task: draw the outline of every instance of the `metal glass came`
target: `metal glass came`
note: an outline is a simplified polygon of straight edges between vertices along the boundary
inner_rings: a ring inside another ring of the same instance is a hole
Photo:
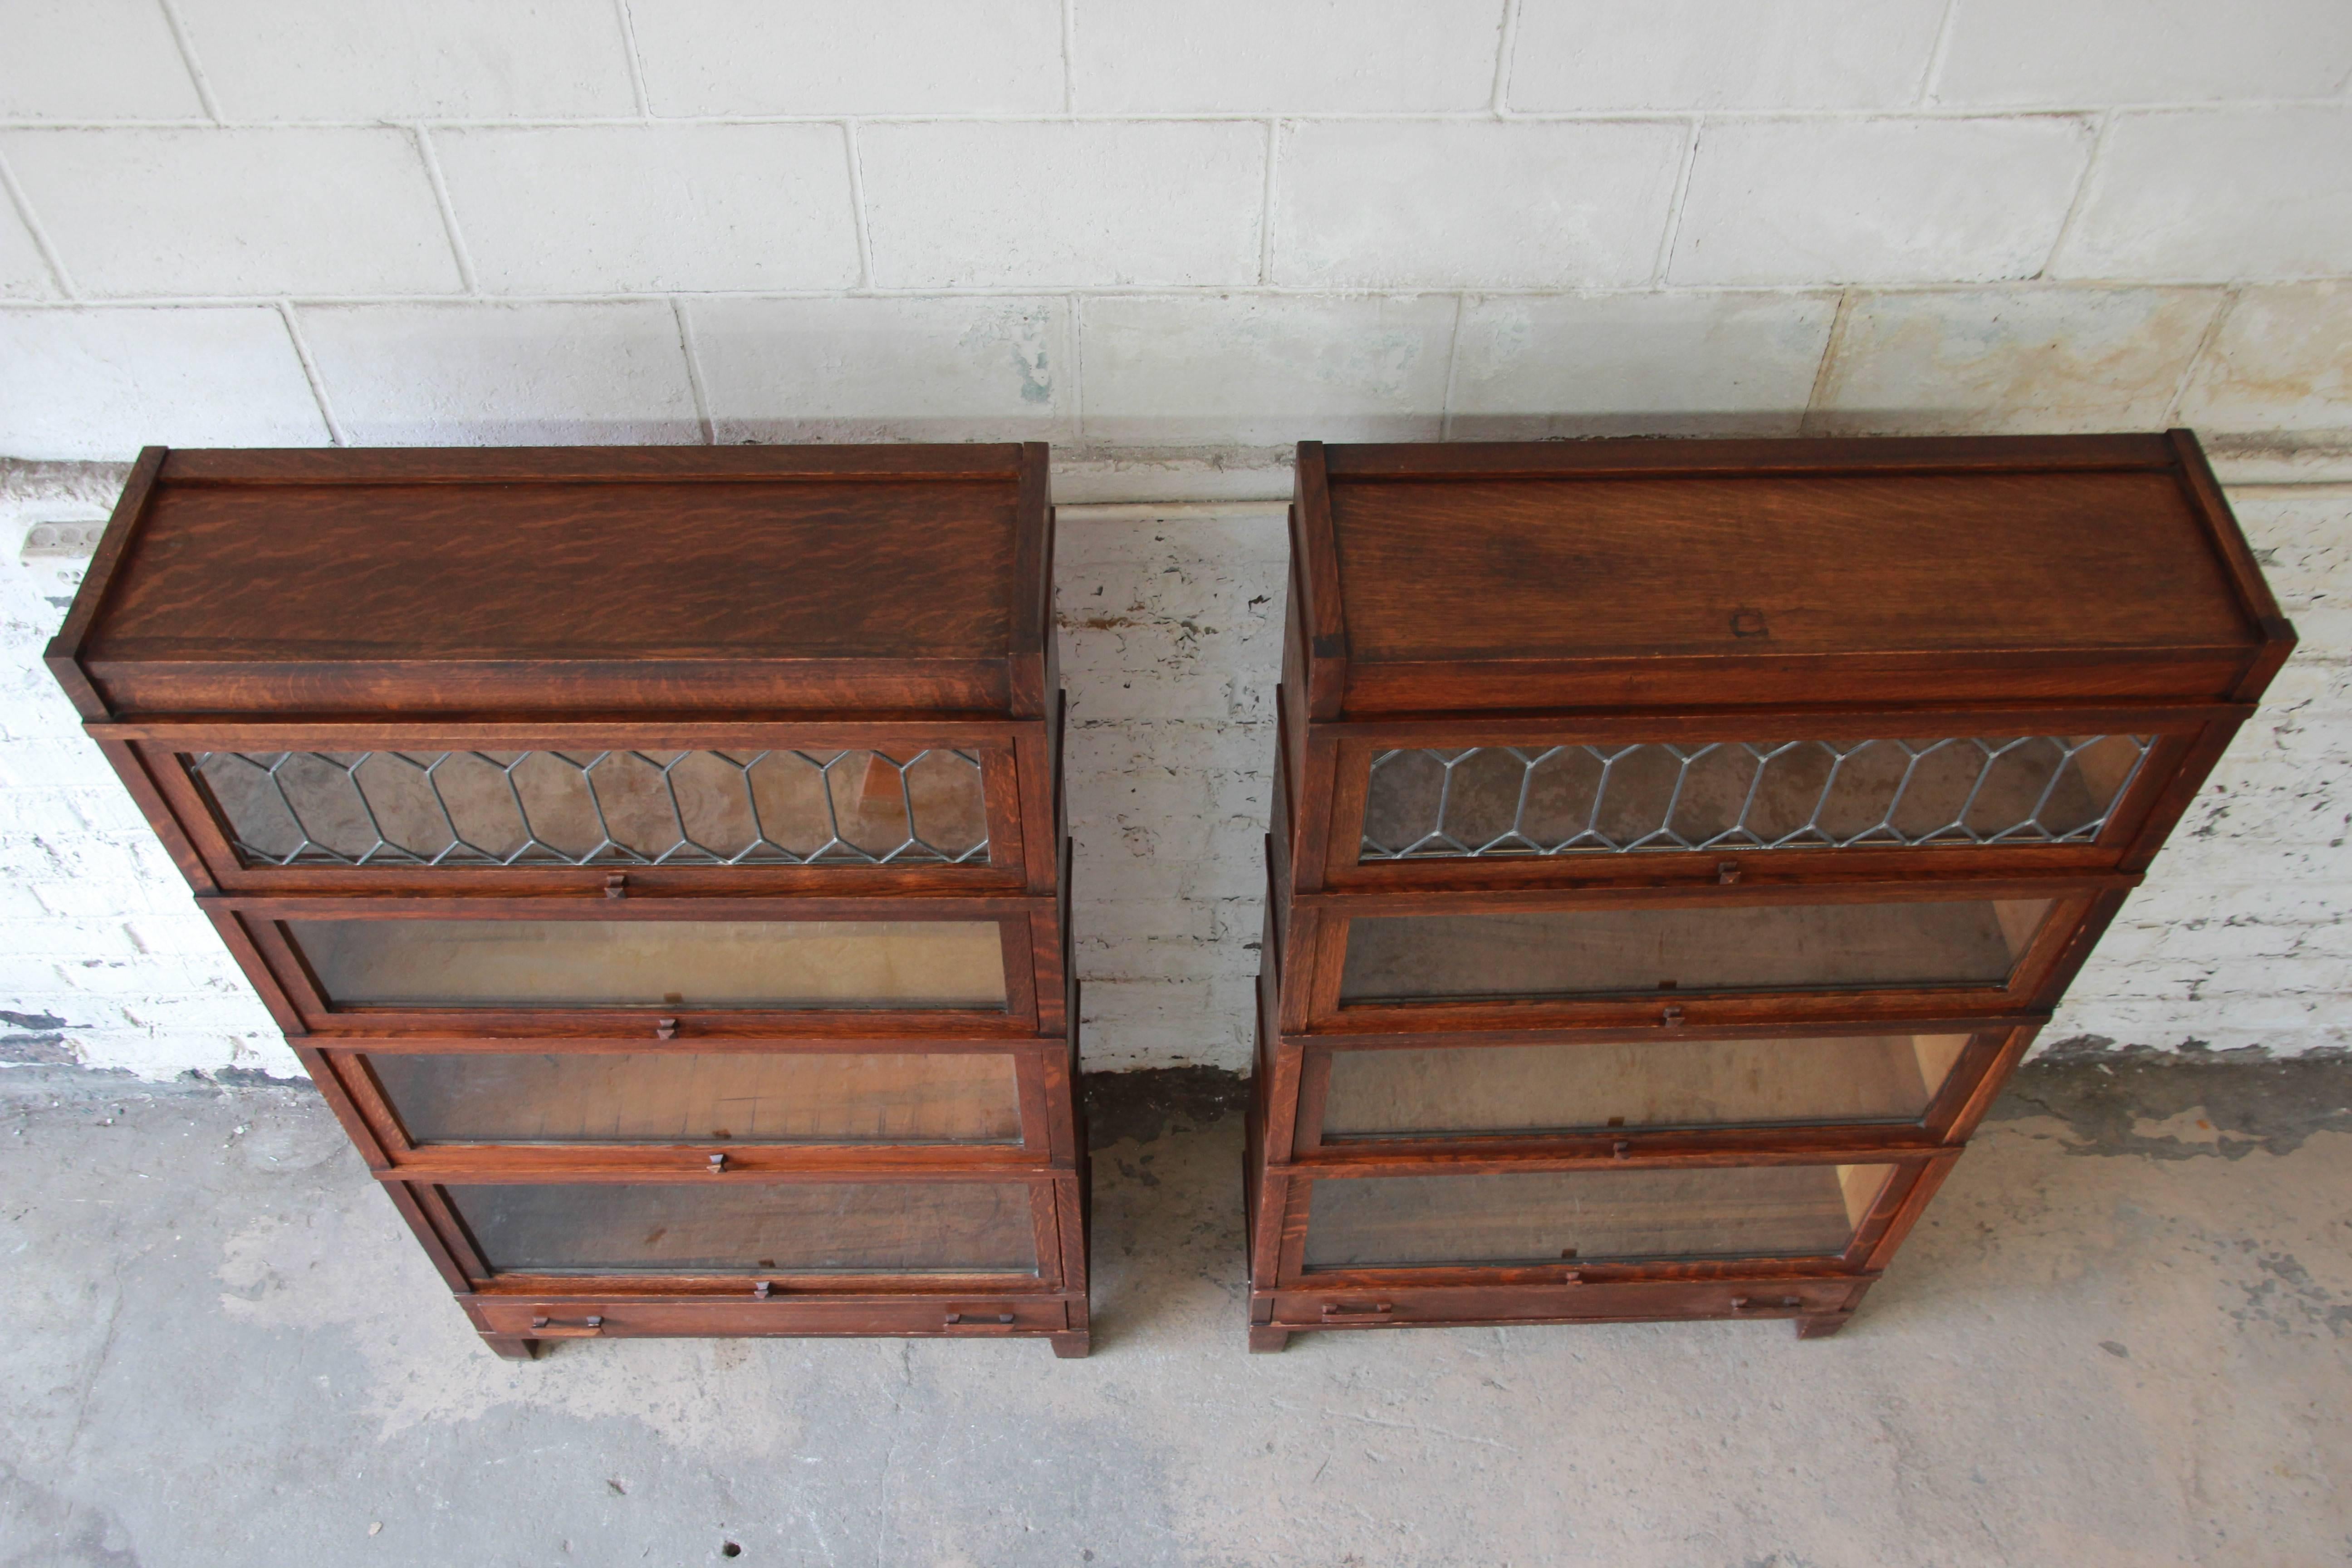
[[[932,749],[895,755],[877,751],[521,752],[211,752],[183,755],[183,762],[207,795],[242,863],[248,867],[475,867],[636,865],[986,864],[989,851],[981,763],[964,751]]]
[[[1737,849],[2079,844],[2095,840],[2150,751],[2154,737],[2113,735],[1603,745],[1388,750],[1370,760],[1360,860]]]

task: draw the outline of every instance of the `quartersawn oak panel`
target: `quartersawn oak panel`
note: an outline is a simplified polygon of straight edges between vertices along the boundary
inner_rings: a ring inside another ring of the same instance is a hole
[[[1873,654],[1978,650],[2197,647],[2252,642],[2253,635],[2170,474],[2124,472],[1650,479],[1332,481],[1332,504],[1351,657],[1367,662],[1778,652]]]

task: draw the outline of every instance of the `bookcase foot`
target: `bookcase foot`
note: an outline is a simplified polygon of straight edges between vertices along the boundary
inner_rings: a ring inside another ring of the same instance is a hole
[[[518,1361],[530,1361],[536,1357],[538,1347],[538,1341],[521,1336],[485,1333],[481,1335],[484,1343],[501,1358]]]
[[[1090,1348],[1090,1332],[1084,1331],[1054,1333],[1049,1336],[1055,1357],[1066,1359],[1081,1359],[1088,1355]]]
[[[1253,1325],[1249,1332],[1249,1349],[1252,1353],[1271,1353],[1282,1352],[1286,1346],[1290,1335],[1287,1330]]]
[[[1827,1338],[1839,1332],[1852,1319],[1853,1313],[1849,1310],[1829,1314],[1802,1316],[1794,1321],[1797,1336],[1802,1341]]]

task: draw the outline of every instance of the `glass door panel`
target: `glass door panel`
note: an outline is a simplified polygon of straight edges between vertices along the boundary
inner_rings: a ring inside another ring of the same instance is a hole
[[[2054,905],[2051,900],[1610,908],[1508,913],[1358,917],[1349,921],[1340,1003],[1605,996],[1662,992],[1771,991],[2004,985]]]
[[[754,1183],[455,1184],[443,1188],[495,1273],[1038,1273],[1029,1184],[1011,1182],[756,1184]]]
[[[243,867],[469,868],[658,865],[987,864],[989,857],[982,765],[976,754],[953,749],[645,752],[626,749],[522,752],[426,750],[406,752],[180,753]]]
[[[411,1140],[420,1145],[457,1143],[626,1143],[719,1141],[759,1143],[847,1142],[1019,1144],[1022,1130],[1016,1063],[1006,1054],[670,1053],[490,1054],[371,1053],[368,1065]]]
[[[1715,850],[2080,844],[2095,841],[2155,742],[2153,735],[2071,735],[1398,749],[1370,757],[1360,860]]]
[[[829,921],[343,919],[286,921],[283,925],[331,1005],[341,1006],[482,1007],[622,1007],[826,1009],[928,1007],[1003,1010],[1008,1002],[1000,928],[995,921]]]
[[[1431,1266],[1529,1266],[1568,1262],[1834,1257],[1843,1254],[1896,1168],[1891,1165],[1794,1165],[1320,1179],[1313,1182],[1304,1259],[1307,1269]]]
[[[1919,1121],[1970,1040],[1962,1034],[1744,1039],[1672,1039],[1604,1043],[1337,1050],[1332,1054],[1321,1129],[1326,1139],[1522,1134],[1581,1131]]]

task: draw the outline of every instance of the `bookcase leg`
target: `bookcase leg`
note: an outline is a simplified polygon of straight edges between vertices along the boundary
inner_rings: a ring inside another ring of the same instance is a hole
[[[1055,1357],[1066,1359],[1079,1359],[1087,1356],[1090,1349],[1090,1333],[1086,1331],[1054,1332],[1049,1336]]]
[[[481,1336],[485,1343],[499,1357],[509,1360],[527,1361],[533,1360],[537,1352],[538,1341],[521,1336],[492,1334],[486,1333]]]
[[[1852,1319],[1853,1312],[1848,1310],[1827,1314],[1803,1316],[1795,1320],[1796,1334],[1801,1341],[1827,1338],[1839,1332]]]
[[[1254,1353],[1278,1353],[1286,1348],[1290,1336],[1288,1331],[1276,1328],[1253,1325],[1249,1331],[1249,1351]]]

